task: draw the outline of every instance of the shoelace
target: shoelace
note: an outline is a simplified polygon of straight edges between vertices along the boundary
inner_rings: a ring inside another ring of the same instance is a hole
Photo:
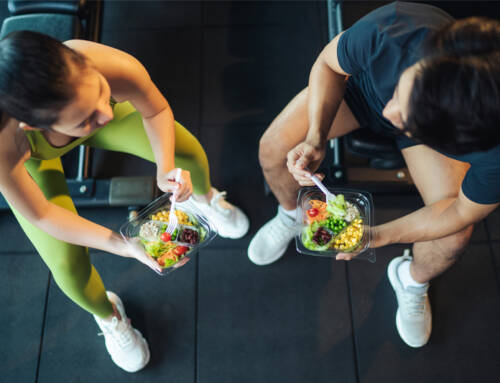
[[[426,294],[417,294],[405,292],[401,292],[402,304],[402,308],[408,316],[417,317],[422,316],[424,311],[425,302]]]
[[[279,242],[286,241],[290,240],[290,232],[291,228],[284,223],[279,217],[276,217],[269,227],[269,230],[266,232],[268,237],[275,242]],[[295,229],[292,236],[295,235]]]
[[[105,324],[103,327],[103,332],[97,334],[100,336],[104,336],[109,335],[113,338],[120,348],[124,348],[128,346],[133,340],[133,334],[129,319],[127,322],[120,321],[114,316],[110,324]]]
[[[210,204],[217,212],[225,216],[231,215],[233,208],[225,199],[227,195],[227,191],[223,191],[217,193],[213,196],[211,201]]]

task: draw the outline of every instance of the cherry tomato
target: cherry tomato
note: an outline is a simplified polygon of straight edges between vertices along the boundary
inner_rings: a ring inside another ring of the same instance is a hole
[[[318,209],[314,208],[310,208],[312,209],[307,210],[307,214],[311,217],[313,217],[317,216],[319,212]]]
[[[166,232],[165,232],[163,233],[162,233],[160,237],[163,242],[167,242],[171,240],[171,234],[170,234]]]
[[[174,249],[174,253],[179,256],[185,253],[189,250],[189,247],[185,246],[178,246]]]

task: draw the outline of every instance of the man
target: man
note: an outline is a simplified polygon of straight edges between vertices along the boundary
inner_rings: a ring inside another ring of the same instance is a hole
[[[395,138],[425,206],[409,215],[373,228],[373,248],[396,243],[413,243],[413,256],[406,254],[391,261],[388,268],[389,279],[396,292],[399,307],[396,317],[397,328],[402,338],[409,346],[420,347],[427,343],[431,332],[431,313],[427,292],[429,281],[450,267],[467,244],[474,224],[492,212],[500,203],[500,132],[498,128],[500,97],[500,25],[497,21],[475,18],[456,21],[440,9],[426,4],[395,2],[377,9],[337,36],[324,48],[311,70],[308,87],[299,93],[274,120],[261,139],[259,156],[266,180],[279,201],[278,214],[261,228],[249,244],[248,256],[255,264],[264,265],[274,262],[283,255],[296,230],[294,223],[297,193],[301,185],[312,185],[308,171],[317,169],[324,156],[327,140],[346,134],[362,126]],[[350,260],[353,255],[339,254],[338,259]]]

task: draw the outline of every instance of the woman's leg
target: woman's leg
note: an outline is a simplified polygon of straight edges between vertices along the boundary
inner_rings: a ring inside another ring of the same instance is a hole
[[[51,236],[31,224],[19,213],[15,209],[11,209],[25,232],[50,270],[56,283],[67,296],[86,311],[103,318],[109,317],[113,312],[113,308],[107,297],[102,281],[97,271],[91,263],[87,248],[66,243]],[[32,177],[42,190],[49,201],[76,213],[75,207],[70,197],[60,159],[56,159],[43,161],[31,159],[26,164],[26,168]]]
[[[130,103],[126,102],[124,103],[116,104],[114,108],[114,119],[84,143],[89,146],[104,149],[132,154],[155,163],[155,160],[149,140],[144,129],[141,115],[136,111]],[[207,194],[211,191],[209,164],[204,149],[196,138],[185,128],[180,124],[175,121],[175,162],[176,166],[190,171],[193,185],[194,194],[201,195]]]
[[[220,236],[228,238],[239,238],[245,235],[249,227],[249,220],[241,210],[225,200],[226,192],[220,192],[211,186],[208,161],[204,150],[196,138],[183,126],[175,121],[175,165],[179,167],[190,171],[193,187],[193,197],[192,201],[211,221],[216,227]],[[150,143],[144,128],[141,115],[127,102],[115,105],[114,112],[114,119],[94,135],[87,140],[85,144],[94,147],[132,154],[153,162],[155,161]]]

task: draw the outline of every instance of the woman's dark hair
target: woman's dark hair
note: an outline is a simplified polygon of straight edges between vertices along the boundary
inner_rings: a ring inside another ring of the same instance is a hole
[[[427,45],[427,52],[416,73],[410,97],[408,118],[405,124],[405,130],[411,133],[412,137],[425,144],[450,154],[463,154],[475,151],[484,151],[500,144],[500,22],[484,18],[473,17],[452,22],[433,36]]]
[[[17,31],[8,35],[0,41],[0,110],[21,121],[35,127],[48,128],[58,120],[58,113],[74,96],[74,89],[71,79],[71,63],[81,68],[85,68],[86,64],[84,57],[50,36],[35,32],[27,31]]]

